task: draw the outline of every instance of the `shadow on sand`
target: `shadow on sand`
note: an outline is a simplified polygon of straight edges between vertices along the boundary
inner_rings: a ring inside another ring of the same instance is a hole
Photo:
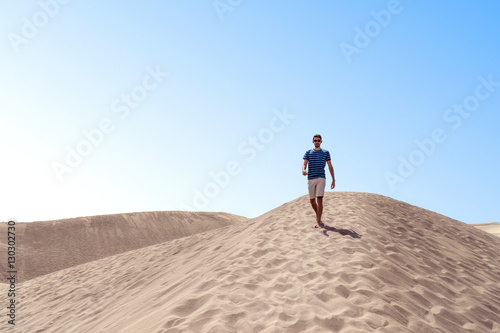
[[[328,226],[323,224],[322,226],[323,230],[323,234],[329,238],[328,231],[331,231],[336,232],[344,236],[350,236],[353,238],[361,238],[362,236],[356,232],[352,230],[342,229],[338,229],[334,227]]]

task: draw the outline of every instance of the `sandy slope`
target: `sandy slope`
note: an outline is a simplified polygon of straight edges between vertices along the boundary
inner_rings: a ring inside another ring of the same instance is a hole
[[[476,224],[471,225],[481,230],[488,232],[497,236],[500,236],[500,223],[496,222],[486,222],[488,223]]]
[[[22,283],[20,289],[18,332],[341,332],[345,333],[364,332],[450,332],[500,332],[500,239],[473,227],[438,214],[372,193],[327,193],[324,222],[328,225],[325,229],[313,229],[314,220],[307,196],[301,197],[252,220],[111,256],[41,276]]]
[[[59,220],[24,223],[20,222],[16,223],[15,228],[19,281],[25,281],[38,276],[124,252],[186,236],[248,220],[243,217],[225,213],[189,212],[168,211],[166,212],[149,212],[103,215]],[[4,250],[0,258],[1,278],[4,281],[6,259]],[[6,235],[7,223],[0,223],[0,235]],[[7,237],[1,236],[0,244],[3,250],[6,246]]]

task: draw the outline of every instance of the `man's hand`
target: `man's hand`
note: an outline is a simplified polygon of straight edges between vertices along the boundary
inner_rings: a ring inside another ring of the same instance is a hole
[[[302,172],[304,176],[308,175],[307,171],[303,169]]]
[[[331,189],[334,189],[335,187],[335,180],[333,180],[331,185]]]

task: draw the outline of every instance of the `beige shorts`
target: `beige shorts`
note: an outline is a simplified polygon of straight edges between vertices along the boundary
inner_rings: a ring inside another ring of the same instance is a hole
[[[308,181],[308,185],[309,195],[310,199],[314,199],[317,197],[324,197],[325,187],[326,183],[326,179],[324,178],[317,178],[309,180]]]

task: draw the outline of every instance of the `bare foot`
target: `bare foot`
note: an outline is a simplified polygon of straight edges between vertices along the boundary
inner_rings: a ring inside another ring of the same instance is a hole
[[[320,228],[324,227],[324,223],[321,221],[320,221],[313,227],[316,228]]]

